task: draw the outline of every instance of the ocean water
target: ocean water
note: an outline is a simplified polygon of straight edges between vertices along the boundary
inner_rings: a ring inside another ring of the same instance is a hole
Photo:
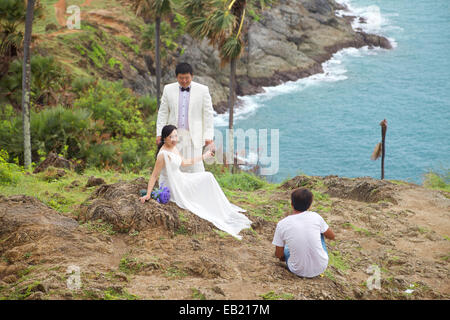
[[[388,123],[386,138],[385,179],[400,179],[420,184],[423,180],[423,175],[430,170],[447,173],[450,165],[450,0],[425,1],[415,0],[376,1],[362,0],[338,0],[348,5],[350,12],[335,13],[365,17],[367,23],[359,24],[357,19],[352,27],[387,37],[395,47],[391,51],[378,48],[345,49],[335,54],[332,59],[323,64],[324,73],[273,87],[264,88],[265,92],[257,95],[241,97],[245,106],[235,111],[235,128],[250,129],[279,129],[279,167],[277,173],[266,177],[269,181],[278,182],[302,173],[323,176],[332,174],[347,177],[367,176],[381,178],[381,158],[373,162],[370,157],[376,144],[381,141],[380,121],[385,118]],[[224,133],[228,123],[228,114],[215,115],[215,127]],[[247,159],[257,158],[256,153],[247,147]]]

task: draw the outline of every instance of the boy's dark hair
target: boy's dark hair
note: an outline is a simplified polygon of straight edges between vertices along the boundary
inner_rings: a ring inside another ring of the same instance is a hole
[[[184,74],[191,73],[189,74],[193,75],[193,69],[191,65],[185,62],[184,62],[177,64],[175,71],[176,76],[178,76],[178,74]]]
[[[305,188],[300,188],[295,190],[294,190],[291,195],[291,202],[295,210],[302,212],[307,211],[310,207],[312,203],[313,199],[313,196],[312,192]]]

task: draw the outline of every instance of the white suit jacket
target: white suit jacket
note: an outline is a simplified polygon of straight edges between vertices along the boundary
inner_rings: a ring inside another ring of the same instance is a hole
[[[190,97],[188,111],[188,118],[189,130],[192,142],[196,148],[201,148],[205,144],[205,140],[214,140],[214,123],[212,102],[208,87],[193,81],[191,81]],[[178,126],[179,85],[178,81],[164,86],[160,107],[158,111],[156,129],[156,135],[161,137],[162,128],[169,124]]]

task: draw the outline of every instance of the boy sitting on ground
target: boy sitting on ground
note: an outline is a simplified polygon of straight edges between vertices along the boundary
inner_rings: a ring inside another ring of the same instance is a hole
[[[300,188],[293,191],[291,195],[291,206],[294,208],[292,213],[278,222],[272,243],[276,246],[275,256],[286,263],[288,270],[297,275],[303,277],[314,277],[319,275],[324,272],[328,264],[328,253],[325,242],[324,235],[327,239],[334,240],[335,236],[331,229],[320,215],[315,212],[308,211],[313,201],[313,195],[307,188]]]

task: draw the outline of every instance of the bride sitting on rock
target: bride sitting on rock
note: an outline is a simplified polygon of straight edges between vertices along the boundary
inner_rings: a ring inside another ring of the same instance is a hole
[[[160,186],[162,183],[170,189],[170,201],[174,202],[180,207],[188,210],[200,217],[211,222],[219,229],[224,231],[239,239],[243,238],[238,233],[243,229],[250,228],[251,222],[245,215],[241,213],[247,211],[229,202],[216,180],[211,172],[200,172],[190,173],[181,171],[179,166],[188,166],[213,156],[213,152],[209,150],[201,156],[190,159],[184,159],[176,147],[178,141],[177,128],[172,125],[167,125],[162,128],[161,141],[158,147],[157,157],[155,165],[148,184],[147,195],[140,198],[142,203],[151,198],[151,193],[158,177]]]

